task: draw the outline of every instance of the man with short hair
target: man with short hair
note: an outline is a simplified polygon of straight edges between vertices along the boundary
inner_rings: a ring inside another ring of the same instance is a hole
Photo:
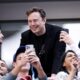
[[[60,37],[60,32],[65,29],[62,29],[64,28],[54,25],[53,25],[46,23],[46,14],[44,10],[39,8],[34,8],[30,9],[28,12],[27,10],[26,16],[27,14],[28,25],[30,29],[29,30],[22,33],[21,36],[21,41],[20,46],[24,46],[28,44],[33,44],[35,48],[36,53],[39,58],[41,62],[41,64],[44,70],[48,77],[52,75],[50,74],[55,74],[59,71],[60,61],[62,55],[65,50],[66,44],[63,42],[61,42],[59,41]],[[37,77],[37,74],[35,70],[34,71]]]

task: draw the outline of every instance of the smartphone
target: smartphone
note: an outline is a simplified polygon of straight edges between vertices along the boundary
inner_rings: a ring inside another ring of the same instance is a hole
[[[30,49],[30,53],[29,51],[28,54],[33,55],[37,54],[36,53],[34,47],[34,45],[32,44],[28,44],[30,45],[26,45],[26,50]],[[33,51],[34,51],[34,52],[33,53]],[[31,54],[31,52],[32,52],[32,53]]]
[[[27,44],[29,45],[26,45],[26,49],[33,49],[34,47],[35,46],[31,44]]]

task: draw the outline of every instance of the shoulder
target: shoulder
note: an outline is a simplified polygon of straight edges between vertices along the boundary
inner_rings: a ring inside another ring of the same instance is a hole
[[[28,34],[30,31],[31,30],[27,30],[21,33],[22,34],[25,35],[23,34]]]
[[[60,33],[61,30],[62,32],[63,28],[60,26],[48,24],[44,25],[46,26],[46,30],[49,32],[56,33]]]
[[[13,73],[7,73],[6,75],[2,77],[2,80],[15,80],[17,76],[12,74]]]
[[[31,32],[32,31],[28,30],[21,33],[21,35],[25,37],[26,36],[28,36]]]
[[[54,36],[59,36],[60,32],[62,31],[62,27],[55,25],[48,24],[44,25],[46,26],[46,32],[51,35]]]
[[[68,32],[69,30],[60,26],[57,25],[45,24],[46,28],[47,31],[53,34],[53,33],[56,34],[60,34],[61,31],[65,31]]]
[[[62,29],[62,27],[57,25],[47,24],[46,23],[46,27],[48,27],[54,29]]]
[[[62,71],[61,71],[56,74],[58,75],[68,75],[66,72]]]
[[[59,71],[61,72],[58,72],[56,76],[57,80],[65,80],[67,78],[68,74],[65,72],[63,71]]]

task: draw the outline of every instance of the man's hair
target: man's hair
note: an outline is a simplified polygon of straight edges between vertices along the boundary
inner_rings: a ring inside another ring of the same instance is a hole
[[[16,62],[17,56],[22,53],[24,53],[26,49],[25,46],[20,46],[17,50],[13,57],[13,62]]]
[[[35,12],[39,12],[41,17],[44,18],[46,17],[46,14],[44,10],[37,7],[34,7],[31,9],[26,12],[26,13],[28,17],[31,13]]]

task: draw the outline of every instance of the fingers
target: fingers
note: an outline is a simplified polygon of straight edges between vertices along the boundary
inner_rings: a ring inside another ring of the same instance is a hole
[[[78,61],[77,58],[73,58],[71,62],[72,67],[73,69],[77,69],[78,65]]]
[[[61,31],[60,36],[60,40],[58,41],[62,41],[69,45],[73,44],[74,42],[69,34],[65,31]]]
[[[25,63],[29,62],[29,59],[27,55],[25,54],[23,54],[21,59],[23,63]]]
[[[60,40],[63,40],[63,42],[65,38],[66,39],[68,35],[68,33],[64,31],[61,31],[60,36]]]
[[[25,54],[27,54],[31,53],[35,51],[34,47],[33,49],[27,49],[25,52]]]
[[[35,64],[39,63],[39,58],[37,56],[34,48],[32,49],[30,49],[30,48],[26,50],[24,54],[24,58],[23,59],[27,62],[32,63],[30,64],[34,64],[37,63]]]
[[[37,62],[39,62],[39,59],[36,55],[32,56],[30,54],[29,59],[29,60],[31,64]]]

